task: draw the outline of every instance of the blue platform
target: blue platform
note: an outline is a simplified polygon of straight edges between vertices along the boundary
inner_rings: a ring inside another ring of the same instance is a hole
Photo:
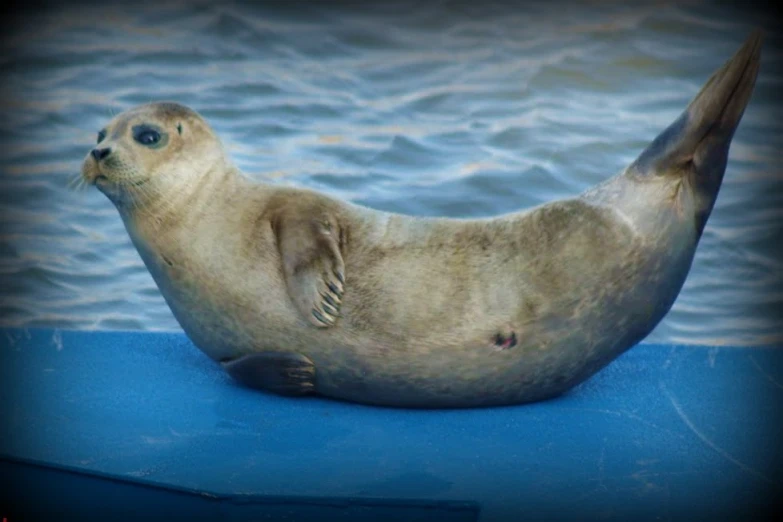
[[[38,330],[0,330],[0,473],[3,477],[0,516],[8,520],[187,520],[390,521],[667,520],[686,519],[735,520],[764,507],[783,483],[781,403],[783,396],[783,353],[782,349],[643,345],[635,347],[586,383],[559,399],[523,406],[468,410],[402,410],[356,405],[324,399],[289,399],[240,388],[181,334]]]

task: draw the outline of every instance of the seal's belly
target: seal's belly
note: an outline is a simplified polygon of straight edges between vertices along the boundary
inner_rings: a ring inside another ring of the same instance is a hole
[[[669,310],[685,279],[693,249],[686,245],[681,252],[650,250],[635,245],[624,252],[608,251],[604,262],[595,257],[590,269],[572,270],[567,258],[586,259],[578,250],[562,258],[552,254],[546,259],[548,275],[527,263],[519,264],[528,271],[513,273],[513,283],[501,282],[502,291],[509,291],[510,308],[479,305],[497,290],[493,285],[473,290],[475,305],[466,307],[444,305],[436,311],[428,310],[423,313],[418,334],[395,338],[392,332],[373,339],[363,339],[361,349],[342,351],[319,362],[318,390],[324,394],[350,400],[400,406],[466,406],[534,401],[559,394],[585,380],[647,335]],[[455,313],[458,320],[431,320],[437,313]],[[456,336],[442,329],[445,324],[454,325]],[[559,258],[562,263],[559,271],[555,270]],[[435,333],[426,330],[428,321]],[[391,323],[390,330],[403,325]]]
[[[435,343],[430,339],[407,339],[407,344],[394,346],[377,339],[366,339],[361,349],[344,349],[331,352],[313,351],[311,356],[318,369],[318,391],[323,394],[349,400],[399,406],[461,406],[528,402],[556,395],[583,381],[647,335],[669,309],[651,287],[641,286],[637,290],[650,298],[611,296],[598,294],[574,307],[563,307],[516,329],[515,343],[494,343],[489,329],[479,330],[472,337],[452,340],[446,344]]]

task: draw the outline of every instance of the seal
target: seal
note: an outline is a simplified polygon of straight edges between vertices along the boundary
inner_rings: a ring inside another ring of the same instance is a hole
[[[408,407],[464,407],[522,403],[554,397],[582,382],[646,336],[667,313],[681,289],[724,175],[730,143],[751,95],[759,67],[761,35],[755,31],[731,59],[712,76],[679,118],[659,135],[624,171],[575,197],[488,219],[470,220],[416,217],[372,210],[312,191],[252,182],[232,164],[214,131],[197,112],[176,103],[161,102],[140,106],[116,116],[98,135],[98,144],[86,156],[81,175],[113,201],[134,244],[179,323],[196,346],[221,365],[238,382],[257,389],[294,396],[315,394],[362,403]]]

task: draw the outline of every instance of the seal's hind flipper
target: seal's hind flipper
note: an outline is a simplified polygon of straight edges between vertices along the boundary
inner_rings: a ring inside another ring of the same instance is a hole
[[[337,225],[327,218],[313,219],[296,219],[291,217],[278,221],[276,229],[278,244],[282,259],[285,278],[289,293],[294,303],[306,319],[312,324],[319,327],[328,327],[334,325],[338,318],[344,290],[345,268],[339,245],[339,231]]]
[[[310,359],[300,354],[283,352],[264,352],[245,355],[233,360],[221,361],[222,366],[231,377],[241,384],[248,387],[288,396],[300,396],[315,393],[315,367]]]

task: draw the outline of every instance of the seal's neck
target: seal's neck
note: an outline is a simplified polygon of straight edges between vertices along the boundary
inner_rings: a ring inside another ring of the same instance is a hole
[[[178,226],[186,226],[199,220],[200,216],[209,213],[214,206],[220,203],[215,200],[221,194],[230,194],[242,179],[241,172],[227,160],[221,159],[216,161],[198,176],[194,176],[179,172],[165,174],[150,182],[153,186],[145,188],[144,198],[128,204],[117,207],[125,223],[132,221],[136,228],[150,229],[158,233],[163,233],[168,229]]]

